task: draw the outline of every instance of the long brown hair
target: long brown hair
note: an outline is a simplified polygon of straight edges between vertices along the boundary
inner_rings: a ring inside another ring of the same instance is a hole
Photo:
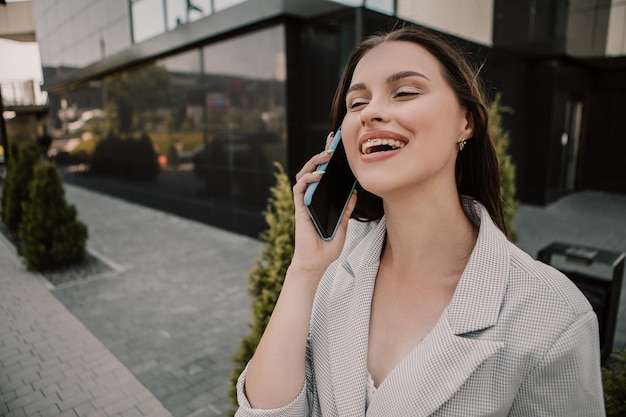
[[[482,86],[478,74],[468,62],[459,48],[434,33],[415,26],[406,26],[390,32],[370,35],[353,49],[349,57],[335,94],[332,107],[332,123],[335,130],[339,127],[346,113],[345,99],[356,66],[363,56],[375,46],[391,41],[408,41],[423,47],[439,61],[444,77],[452,88],[459,102],[471,115],[473,123],[473,136],[458,155],[456,163],[456,181],[459,194],[473,197],[485,206],[496,225],[506,234],[501,195],[499,168],[496,151],[488,129],[488,113]],[[358,202],[352,217],[364,221],[378,220],[383,216],[382,199],[358,186]]]

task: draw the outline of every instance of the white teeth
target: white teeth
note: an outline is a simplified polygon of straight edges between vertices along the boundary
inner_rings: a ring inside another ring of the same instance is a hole
[[[361,152],[364,154],[368,154],[373,152],[375,147],[382,146],[389,146],[393,149],[400,149],[404,147],[405,143],[398,140],[378,138],[373,139],[369,139],[362,144]]]

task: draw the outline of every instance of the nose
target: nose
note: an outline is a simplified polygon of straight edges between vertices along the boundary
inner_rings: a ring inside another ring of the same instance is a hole
[[[371,99],[364,108],[360,111],[361,125],[364,126],[369,125],[377,123],[385,122],[389,120],[388,112],[385,105],[378,100]]]

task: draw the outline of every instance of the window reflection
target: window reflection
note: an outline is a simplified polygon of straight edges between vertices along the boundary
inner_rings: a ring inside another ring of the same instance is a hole
[[[130,0],[132,5],[132,11],[133,39],[134,43],[138,43],[170,30],[174,30],[180,25],[189,23],[203,18],[214,13],[244,2],[248,0]]]
[[[284,32],[281,26],[209,46],[203,49],[203,63],[205,70],[203,86],[206,109],[208,140],[204,147],[195,152],[193,162],[196,175],[204,179],[206,194],[220,198],[225,197],[246,203],[263,204],[268,196],[268,189],[273,183],[274,161],[286,165],[286,134]]]
[[[395,15],[394,0],[365,0],[365,7],[374,10],[381,12],[392,16]]]
[[[215,12],[212,4],[213,0],[166,0],[166,9],[168,24],[168,30],[173,30],[179,25],[198,20]]]
[[[242,3],[249,0],[210,0],[214,3],[215,9],[215,11],[220,11],[233,6],[237,4]]]
[[[165,20],[163,4],[163,0],[132,0],[132,14],[133,40],[136,44],[159,34],[165,32]]]
[[[261,212],[265,208],[270,188],[274,183],[274,161],[286,166],[285,53],[283,26],[279,26],[248,35],[189,51],[115,74],[55,97],[50,101],[58,120],[55,136],[63,141],[65,149],[57,153],[57,162],[68,171],[88,171],[91,178],[107,177],[116,181],[151,181],[150,190],[156,190],[169,204],[177,199],[206,201],[228,216],[239,215],[262,222]],[[216,224],[221,225],[218,214],[208,215]],[[66,146],[68,138],[73,145]]]

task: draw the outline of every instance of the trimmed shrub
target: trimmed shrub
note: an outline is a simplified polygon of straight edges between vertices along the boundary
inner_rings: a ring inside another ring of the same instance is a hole
[[[29,196],[28,189],[28,185],[33,175],[33,167],[42,156],[36,147],[27,145],[19,145],[12,142],[9,147],[11,158],[8,165],[7,174],[2,187],[2,204],[1,217],[7,233],[9,237],[13,239],[17,238],[19,231],[19,227],[23,216],[22,203],[28,200]]]
[[[85,249],[87,237],[87,227],[77,219],[76,208],[65,201],[65,192],[55,164],[48,162],[42,162],[34,166],[33,177],[28,187],[29,199],[22,204],[23,216],[19,229],[19,236],[23,245],[18,249],[18,253],[24,260],[28,269],[42,272],[63,269],[83,261],[85,256]]]
[[[617,417],[626,416],[626,350],[615,352],[616,358],[610,366],[602,368],[602,374],[605,398],[605,406],[608,417]]]
[[[121,177],[129,180],[146,181],[153,181],[158,175],[160,171],[158,163],[158,156],[155,151],[151,140],[147,133],[143,133],[139,139],[127,138],[123,139],[110,132],[105,139],[98,142],[95,148],[89,172],[98,175]]]
[[[293,256],[294,246],[295,222],[294,213],[295,209],[293,199],[292,186],[280,163],[274,163],[278,170],[275,175],[276,183],[270,190],[270,196],[264,216],[269,228],[260,235],[261,240],[265,243],[261,253],[249,275],[249,291],[253,298],[252,309],[253,315],[249,335],[242,340],[238,351],[232,359],[236,364],[229,379],[232,385],[230,395],[234,405],[237,405],[236,392],[236,380],[251,358],[266,327],[282,287],[285,274]]]
[[[158,160],[158,156],[154,149],[153,143],[148,134],[144,132],[138,139],[127,139],[124,143],[126,146],[125,152],[126,158],[124,177],[130,180],[147,181],[152,181],[157,177],[160,171]]]
[[[513,113],[512,108],[501,106],[501,95],[499,92],[490,103],[488,108],[489,116],[489,130],[495,145],[499,163],[501,184],[501,197],[503,201],[504,218],[508,234],[511,241],[516,242],[518,237],[517,232],[513,225],[513,220],[520,204],[515,196],[516,192],[515,181],[515,166],[508,152],[510,141],[509,132],[503,127],[502,116],[505,113]]]

